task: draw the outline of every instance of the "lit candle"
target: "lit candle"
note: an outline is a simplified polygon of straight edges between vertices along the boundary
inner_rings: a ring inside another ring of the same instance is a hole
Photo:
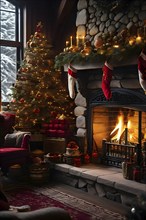
[[[82,38],[83,40],[83,44],[84,46],[85,39],[84,35]]]
[[[76,40],[76,44],[78,47],[79,41],[79,39],[77,35]]]
[[[119,45],[118,44],[114,44],[113,47],[115,48],[119,48]]]
[[[72,47],[72,36],[70,36],[70,47]]]
[[[68,47],[69,43],[69,41],[66,41],[66,47]]]
[[[129,41],[129,45],[133,45],[134,41],[134,39],[130,39]]]
[[[136,39],[136,43],[140,43],[142,39],[141,38],[139,35]]]

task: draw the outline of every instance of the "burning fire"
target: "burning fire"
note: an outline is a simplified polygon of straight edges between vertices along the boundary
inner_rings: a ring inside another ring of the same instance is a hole
[[[123,133],[124,129],[124,122],[122,114],[121,116],[118,116],[118,122],[114,129],[111,133],[110,135],[113,136],[111,135],[115,134],[112,139],[115,140],[119,141],[122,133]]]
[[[128,121],[126,123],[124,119],[124,115],[119,115],[118,117],[118,121],[115,127],[111,133],[110,132],[111,139],[112,141],[120,143],[124,140],[125,144],[127,144],[127,142],[136,142],[137,138],[137,135],[135,135],[135,131],[132,128],[132,124],[130,119],[126,120]]]

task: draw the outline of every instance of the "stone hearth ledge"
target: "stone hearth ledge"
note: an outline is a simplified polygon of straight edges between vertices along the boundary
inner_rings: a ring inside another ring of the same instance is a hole
[[[119,168],[104,166],[91,164],[80,166],[82,167],[76,167],[66,164],[55,164],[53,168],[56,170],[74,177],[84,179],[87,181],[91,181],[96,183],[110,187],[116,190],[122,191],[126,193],[132,194],[136,196],[141,194],[142,193],[146,193],[146,185],[145,183],[141,183],[134,181],[125,179],[122,174],[122,170]]]

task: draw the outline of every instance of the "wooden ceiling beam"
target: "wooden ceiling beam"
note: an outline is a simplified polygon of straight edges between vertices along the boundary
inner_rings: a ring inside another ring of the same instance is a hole
[[[60,5],[58,8],[58,11],[56,21],[56,28],[62,23],[64,23],[66,18],[70,17],[69,15],[73,9],[75,6],[76,8],[76,2],[78,1],[74,0],[76,1],[65,0],[61,0]]]

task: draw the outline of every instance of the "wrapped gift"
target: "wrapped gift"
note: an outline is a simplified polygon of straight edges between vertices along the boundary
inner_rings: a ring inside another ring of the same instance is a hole
[[[133,168],[133,180],[138,181],[136,182],[141,182],[142,176],[142,174],[140,166],[136,166],[134,167]]]
[[[81,166],[81,158],[79,156],[78,158],[74,158],[74,166],[79,167]]]
[[[54,128],[54,124],[50,123],[52,124],[49,124],[48,128],[49,126],[49,129],[53,129]]]
[[[59,124],[54,124],[54,129],[59,129]]]

